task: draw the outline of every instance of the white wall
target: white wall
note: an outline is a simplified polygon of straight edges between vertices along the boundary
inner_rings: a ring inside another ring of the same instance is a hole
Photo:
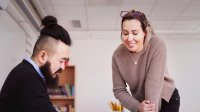
[[[120,42],[119,35],[110,36],[112,35],[99,36],[94,34],[93,35],[83,36],[74,36],[73,43],[71,50],[71,55],[72,63],[76,65],[77,76],[76,79],[76,112],[109,112],[111,111],[108,105],[108,101],[118,101],[114,97],[112,91],[111,61],[112,54],[114,50]],[[199,111],[198,107],[200,103],[197,96],[200,94],[200,86],[198,86],[198,83],[200,71],[199,66],[200,68],[200,52],[198,51],[200,48],[200,38],[193,38],[192,36],[188,37],[183,35],[178,37],[163,38],[166,43],[168,50],[168,62],[169,70],[176,82],[177,87],[179,90],[181,97],[181,105],[180,112],[197,112]]]
[[[26,47],[25,42],[25,38],[26,36],[20,28],[9,15],[5,11],[1,11],[0,14],[0,51],[1,52],[0,59],[0,88],[1,88],[5,80],[11,69],[15,66],[20,62],[21,62],[25,55],[25,49]]]
[[[200,88],[199,84],[200,74],[200,35],[196,37],[197,36],[193,37],[192,35],[186,35],[181,37],[175,38],[165,38],[167,44],[168,50],[168,63],[171,74],[172,74],[176,81],[176,84],[179,90],[181,98],[181,105],[180,112],[199,112],[199,106],[200,102],[199,98],[200,92]]]
[[[112,91],[112,87],[111,66],[111,58],[113,50],[115,49],[118,44],[118,40],[116,39],[95,39],[89,38],[91,39],[74,39],[73,41],[73,45],[71,51],[72,56],[71,54],[72,61],[76,66],[76,89],[76,107],[77,105],[76,111],[79,112],[106,112],[110,111],[109,108],[108,102],[111,101],[115,101]]]

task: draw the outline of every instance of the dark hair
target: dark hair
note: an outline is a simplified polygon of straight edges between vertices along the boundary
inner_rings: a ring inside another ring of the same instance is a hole
[[[71,44],[71,40],[68,32],[61,26],[57,24],[57,19],[55,17],[51,16],[46,16],[42,21],[42,26],[43,26],[45,27],[41,30],[40,35],[40,37],[39,38],[45,35],[50,36],[55,39],[58,40],[60,40],[65,43],[65,44],[70,46]]]
[[[43,28],[40,33],[40,35],[38,39],[35,44],[33,51],[33,55],[31,56],[34,56],[40,52],[42,50],[44,50],[50,52],[50,53],[55,51],[55,47],[53,46],[56,46],[58,41],[60,40],[61,41],[67,45],[70,46],[71,44],[71,40],[69,35],[67,31],[61,26],[57,24],[57,19],[55,17],[51,16],[47,16],[42,20],[42,24],[40,24],[44,27]]]

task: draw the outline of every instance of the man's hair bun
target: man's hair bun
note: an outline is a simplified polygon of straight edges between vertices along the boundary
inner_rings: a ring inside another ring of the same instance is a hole
[[[49,36],[57,40],[60,40],[65,43],[65,44],[70,46],[71,44],[71,40],[70,36],[67,31],[68,30],[66,30],[61,26],[57,24],[57,19],[53,16],[47,16],[43,18],[41,22],[42,27],[43,26],[40,32],[40,37],[38,38],[44,38],[48,36]]]
[[[51,16],[46,16],[46,17],[42,19],[42,24],[41,25],[45,27],[52,25],[58,24],[57,23],[57,19],[55,17]]]

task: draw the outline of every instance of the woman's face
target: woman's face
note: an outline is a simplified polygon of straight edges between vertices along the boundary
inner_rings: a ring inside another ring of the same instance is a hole
[[[121,35],[122,37],[121,38],[123,43],[129,51],[134,52],[139,52],[143,49],[143,45],[145,36],[145,34],[142,29],[140,21],[136,19],[131,19],[133,20],[125,20],[122,25],[122,35]]]

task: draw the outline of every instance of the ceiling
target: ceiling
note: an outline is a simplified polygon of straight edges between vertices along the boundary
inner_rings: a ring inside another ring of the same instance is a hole
[[[30,33],[33,28],[30,29],[29,22],[24,18],[23,13],[28,12],[23,9],[20,11],[15,11],[19,9],[18,8],[15,2],[24,2],[32,1],[36,10],[39,14],[41,18],[47,15],[53,15],[58,19],[58,23],[68,30],[72,36],[74,38],[84,37],[89,38],[94,37],[101,38],[115,37],[120,35],[120,27],[121,21],[120,12],[129,10],[133,9],[141,11],[145,13],[151,24],[156,31],[156,32],[165,37],[175,37],[173,36],[182,37],[190,37],[192,36],[200,38],[200,0],[16,0],[14,3],[14,0],[10,0],[6,12],[1,10],[0,15],[4,16],[0,19],[2,28],[10,29],[10,31],[21,32],[13,29],[19,29],[19,27],[14,27],[12,22],[10,22],[9,16],[5,16],[7,11],[14,19],[22,28],[28,34],[34,37],[38,37],[34,33]],[[33,17],[39,28],[40,22],[39,16],[35,19],[33,15]]]
[[[144,12],[155,30],[162,32],[187,33],[196,33],[200,32],[200,0],[39,0],[42,6],[47,15],[53,15],[57,17],[59,21],[59,23],[67,29],[71,31],[120,31],[120,23],[121,19],[120,14],[121,11],[135,9]]]

